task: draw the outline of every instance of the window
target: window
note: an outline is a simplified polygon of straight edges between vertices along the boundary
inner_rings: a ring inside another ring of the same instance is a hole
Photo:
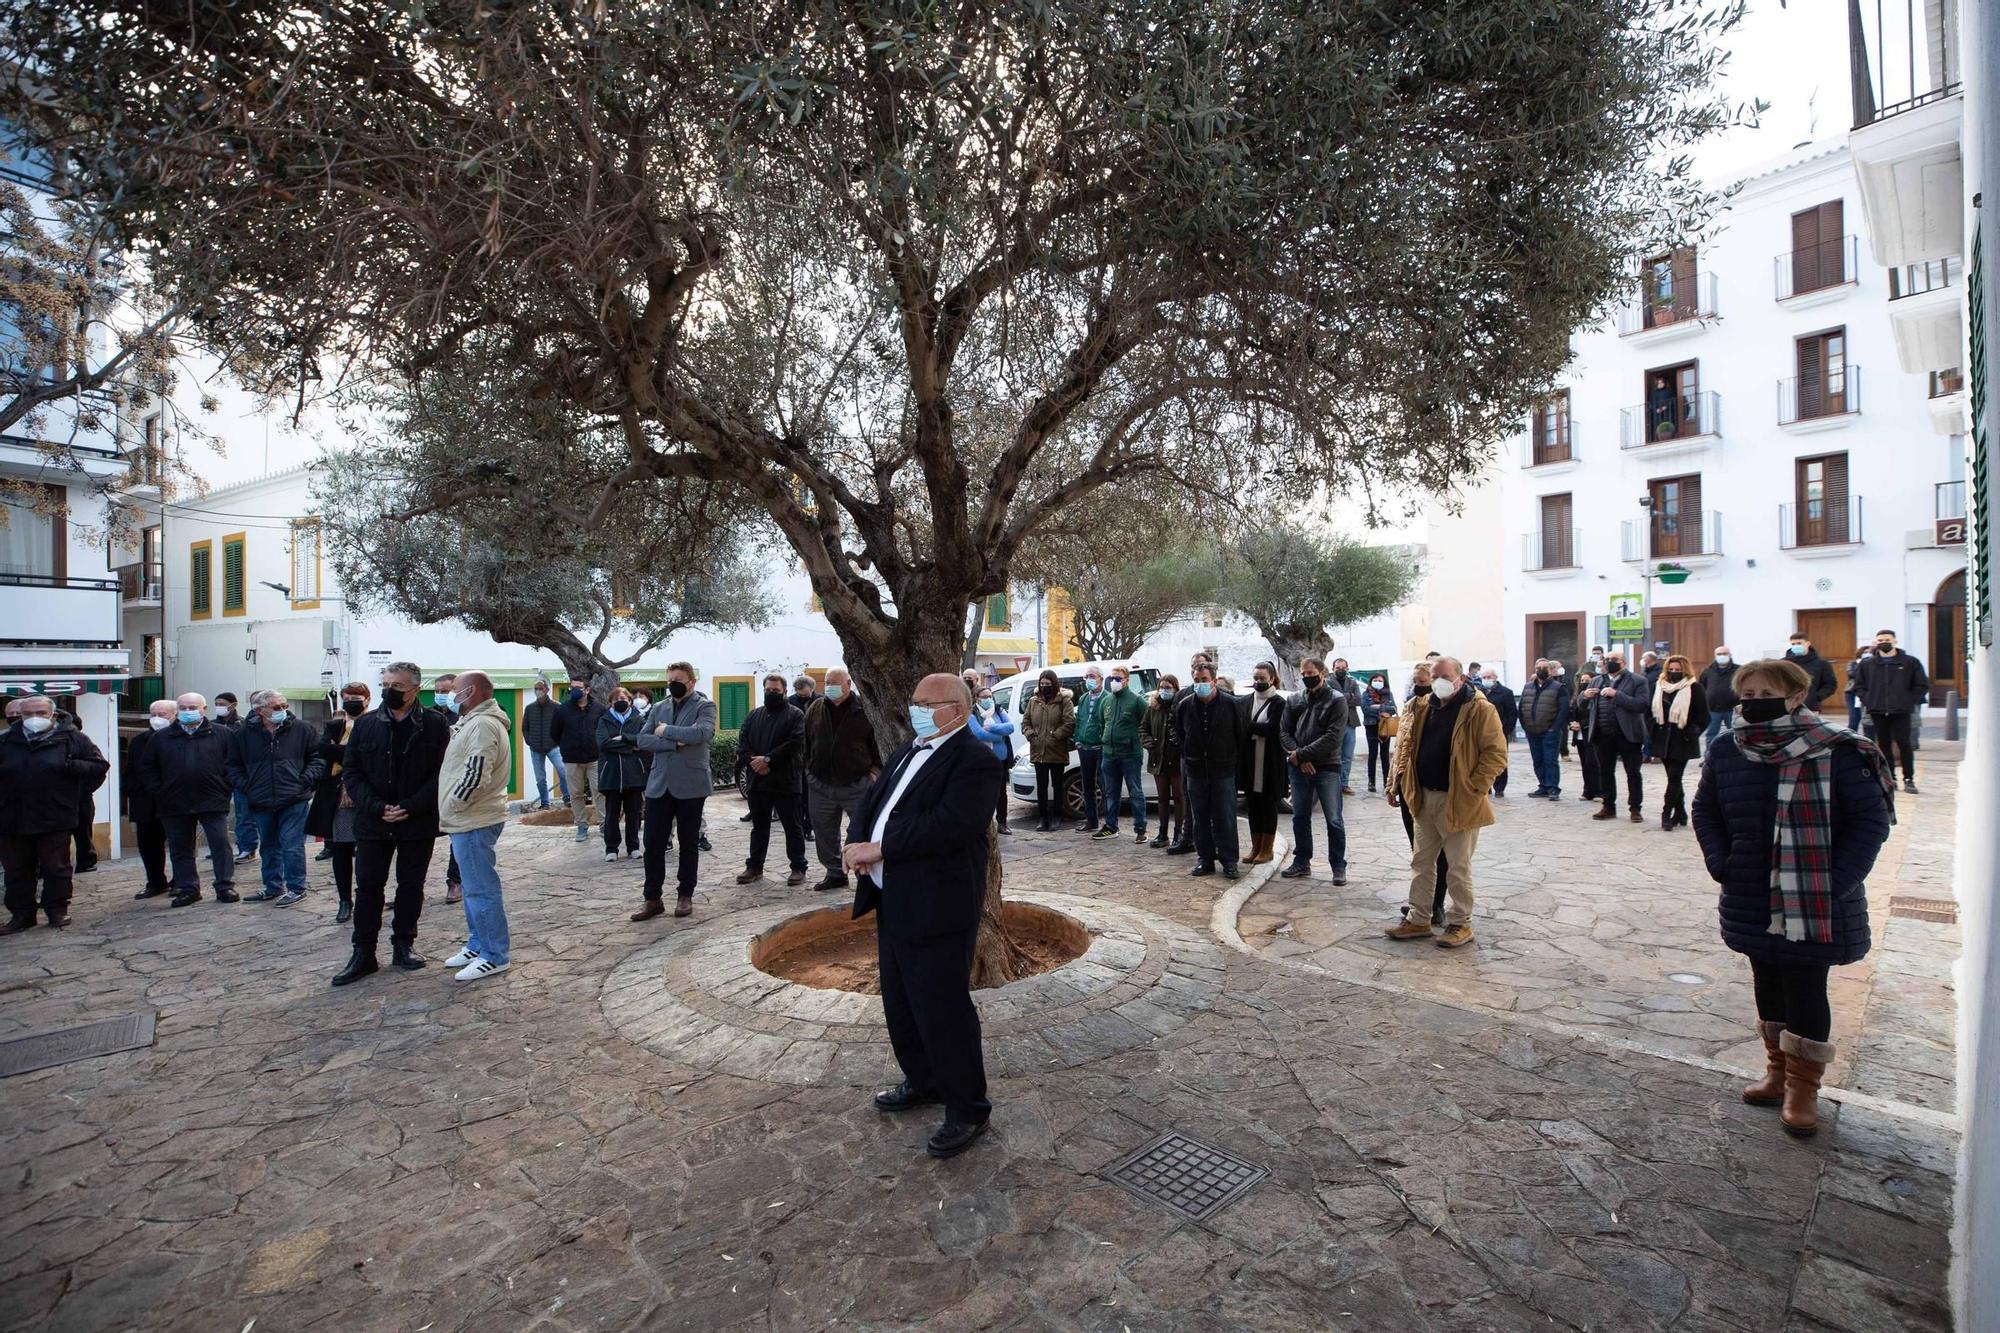
[[[1848,542],[1850,533],[1847,454],[1841,453],[1801,459],[1796,463],[1796,543],[1802,546],[1836,545]]]
[[[240,533],[227,536],[223,539],[222,571],[223,589],[223,615],[228,616],[244,616],[247,610],[246,534]]]
[[[213,543],[210,539],[191,543],[189,572],[190,584],[190,619],[207,620],[212,614]]]
[[[1540,500],[1541,523],[1537,548],[1530,553],[1539,557],[1539,563],[1531,567],[1538,569],[1558,569],[1573,568],[1575,564],[1575,546],[1573,528],[1573,503],[1571,493],[1542,496]]]
[[[1571,456],[1570,435],[1570,397],[1568,389],[1563,389],[1535,410],[1532,425],[1532,463],[1537,466],[1569,460]]]
[[[163,640],[161,635],[153,634],[142,635],[142,674],[155,676],[163,674]]]
[[[47,149],[31,144],[21,129],[10,121],[0,120],[0,177],[18,184],[43,189],[50,188],[55,178],[54,159]]]
[[[1011,617],[1010,600],[1006,592],[989,595],[985,603],[985,628],[990,630],[1007,631],[1011,629]]]
[[[290,594],[293,610],[318,609],[322,599],[322,525],[319,519],[311,518],[292,521]]]
[[[160,415],[154,414],[146,418],[144,424],[144,436],[141,455],[138,461],[138,479],[143,484],[157,485],[160,480],[162,464],[162,428]]]
[[[1696,313],[1696,253],[1693,247],[1683,246],[1646,260],[1641,269],[1642,304],[1642,328],[1659,327],[1693,317]]]
[[[1656,480],[1649,483],[1650,507],[1650,553],[1653,558],[1662,559],[1701,554],[1704,550],[1700,475],[1690,475]]]
[[[1844,327],[1796,339],[1795,350],[1797,372],[1795,405],[1796,419],[1801,420],[1842,414],[1848,410],[1848,369],[1846,365]]]
[[[1221,628],[1224,623],[1224,612],[1221,608],[1209,607],[1203,611],[1203,627],[1211,629]]]
[[[1648,371],[1646,375],[1647,441],[1660,441],[1685,438],[1702,433],[1703,425],[1700,398],[1698,363],[1688,362]]]
[[[5,523],[0,528],[0,575],[34,579],[59,579],[66,574],[67,525],[64,515],[65,497],[60,487],[31,487],[0,498],[5,507]]]
[[[1800,295],[1845,283],[1848,279],[1845,260],[1843,201],[1835,200],[1792,214],[1792,248],[1790,259],[1791,295]]]

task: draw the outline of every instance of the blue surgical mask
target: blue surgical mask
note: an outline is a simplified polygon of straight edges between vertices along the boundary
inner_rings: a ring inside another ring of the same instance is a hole
[[[824,695],[830,702],[838,702],[845,694],[844,686],[829,683],[824,689]]]
[[[201,711],[192,709],[179,709],[176,715],[178,722],[183,726],[190,729],[197,727],[203,719]]]
[[[1086,683],[1087,689],[1091,692],[1095,693],[1101,690],[1103,683],[1099,678],[1093,677],[1086,677]]]
[[[1788,656],[1803,656],[1806,651],[1806,646],[1798,644],[1793,644],[1788,647],[1787,652]]]
[[[1170,700],[1174,698],[1176,693],[1175,689],[1168,687],[1162,687],[1158,692],[1159,698],[1164,701]]]
[[[978,700],[978,709],[983,714],[992,712],[995,706],[994,700],[990,698],[982,698]]]
[[[936,735],[939,729],[934,719],[934,709],[911,703],[909,707],[909,718],[916,737],[920,740],[927,740]]]
[[[272,709],[269,715],[270,721],[276,725],[282,725],[290,719],[290,712],[286,709]]]
[[[458,700],[454,694],[444,694],[436,697],[436,702],[448,711],[455,713],[459,710]]]
[[[1196,698],[1207,699],[1212,696],[1214,689],[1213,684],[1208,682],[1198,682],[1194,687]]]

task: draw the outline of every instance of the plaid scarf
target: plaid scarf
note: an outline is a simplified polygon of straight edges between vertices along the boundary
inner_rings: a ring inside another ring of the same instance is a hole
[[[1770,896],[1771,920],[1768,932],[1790,940],[1824,944],[1833,943],[1833,886],[1831,880],[1833,821],[1830,777],[1835,746],[1853,746],[1883,788],[1894,823],[1894,776],[1878,747],[1853,731],[1826,723],[1817,713],[1803,708],[1769,723],[1749,723],[1738,713],[1732,720],[1732,734],[1740,753],[1751,762],[1777,766],[1779,774]]]

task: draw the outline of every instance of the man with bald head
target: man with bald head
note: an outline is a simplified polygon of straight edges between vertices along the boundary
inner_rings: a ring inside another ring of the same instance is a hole
[[[1494,822],[1489,797],[1495,779],[1507,764],[1507,746],[1496,707],[1470,685],[1457,658],[1441,655],[1432,664],[1429,690],[1411,700],[1395,758],[1388,800],[1405,806],[1412,820],[1411,884],[1405,918],[1385,932],[1397,941],[1431,940],[1440,850],[1444,853],[1449,904],[1436,945],[1454,949],[1472,941],[1471,918],[1474,902],[1471,862],[1480,829]]]
[[[459,981],[476,981],[506,969],[509,962],[509,935],[497,865],[497,843],[505,826],[510,759],[513,747],[507,716],[494,700],[491,679],[477,670],[456,675],[451,710],[456,717],[440,772],[438,805],[440,829],[448,836],[460,870],[468,932],[465,946],[445,962]]]
[[[978,1014],[969,995],[969,977],[984,898],[992,816],[1006,782],[1005,765],[966,729],[974,702],[962,679],[948,672],[924,676],[907,705],[914,738],[896,750],[855,811],[843,867],[858,878],[854,917],[876,912],[881,993],[891,1043],[905,1080],[874,1099],[878,1110],[893,1113],[943,1102],[945,1122],[930,1138],[926,1150],[936,1158],[964,1152],[984,1131],[992,1110],[986,1091]]]
[[[142,777],[144,755],[160,733],[175,724],[176,703],[161,698],[148,706],[148,730],[140,732],[129,742],[125,761],[127,805],[146,879],[135,899],[142,900],[165,895],[169,892],[166,849],[166,830],[159,813],[157,792],[146,786]]]
[[[68,925],[73,870],[70,843],[80,801],[102,783],[110,765],[89,737],[73,726],[58,725],[53,701],[37,694],[18,701],[16,722],[0,735],[0,867],[4,868],[4,896],[9,918],[0,934],[11,934],[35,926],[38,880],[41,909],[52,927]]]
[[[215,900],[229,904],[239,901],[233,886],[234,863],[229,844],[228,818],[234,794],[228,776],[228,761],[235,733],[209,717],[205,696],[190,692],[177,698],[174,724],[159,731],[142,756],[135,779],[152,794],[167,834],[172,869],[173,907],[185,907],[200,901],[201,887],[195,852],[195,833],[199,827],[210,851]]]

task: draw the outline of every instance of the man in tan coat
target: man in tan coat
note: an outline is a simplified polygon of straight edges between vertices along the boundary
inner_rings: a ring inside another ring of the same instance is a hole
[[[492,975],[508,967],[509,934],[497,869],[497,843],[506,821],[507,791],[512,745],[507,717],[494,700],[491,681],[483,672],[467,671],[456,676],[457,721],[453,726],[438,780],[439,829],[449,836],[461,873],[468,934],[466,945],[445,963],[460,981],[473,981]]]
[[[1407,711],[1389,790],[1391,803],[1404,802],[1414,823],[1409,903],[1405,919],[1385,931],[1394,940],[1432,939],[1432,913],[1440,849],[1448,862],[1446,889],[1450,898],[1437,946],[1453,949],[1472,941],[1471,917],[1474,904],[1471,863],[1480,828],[1495,822],[1487,794],[1507,764],[1507,747],[1496,708],[1468,684],[1457,659],[1442,656],[1432,664],[1430,693],[1416,695]]]

